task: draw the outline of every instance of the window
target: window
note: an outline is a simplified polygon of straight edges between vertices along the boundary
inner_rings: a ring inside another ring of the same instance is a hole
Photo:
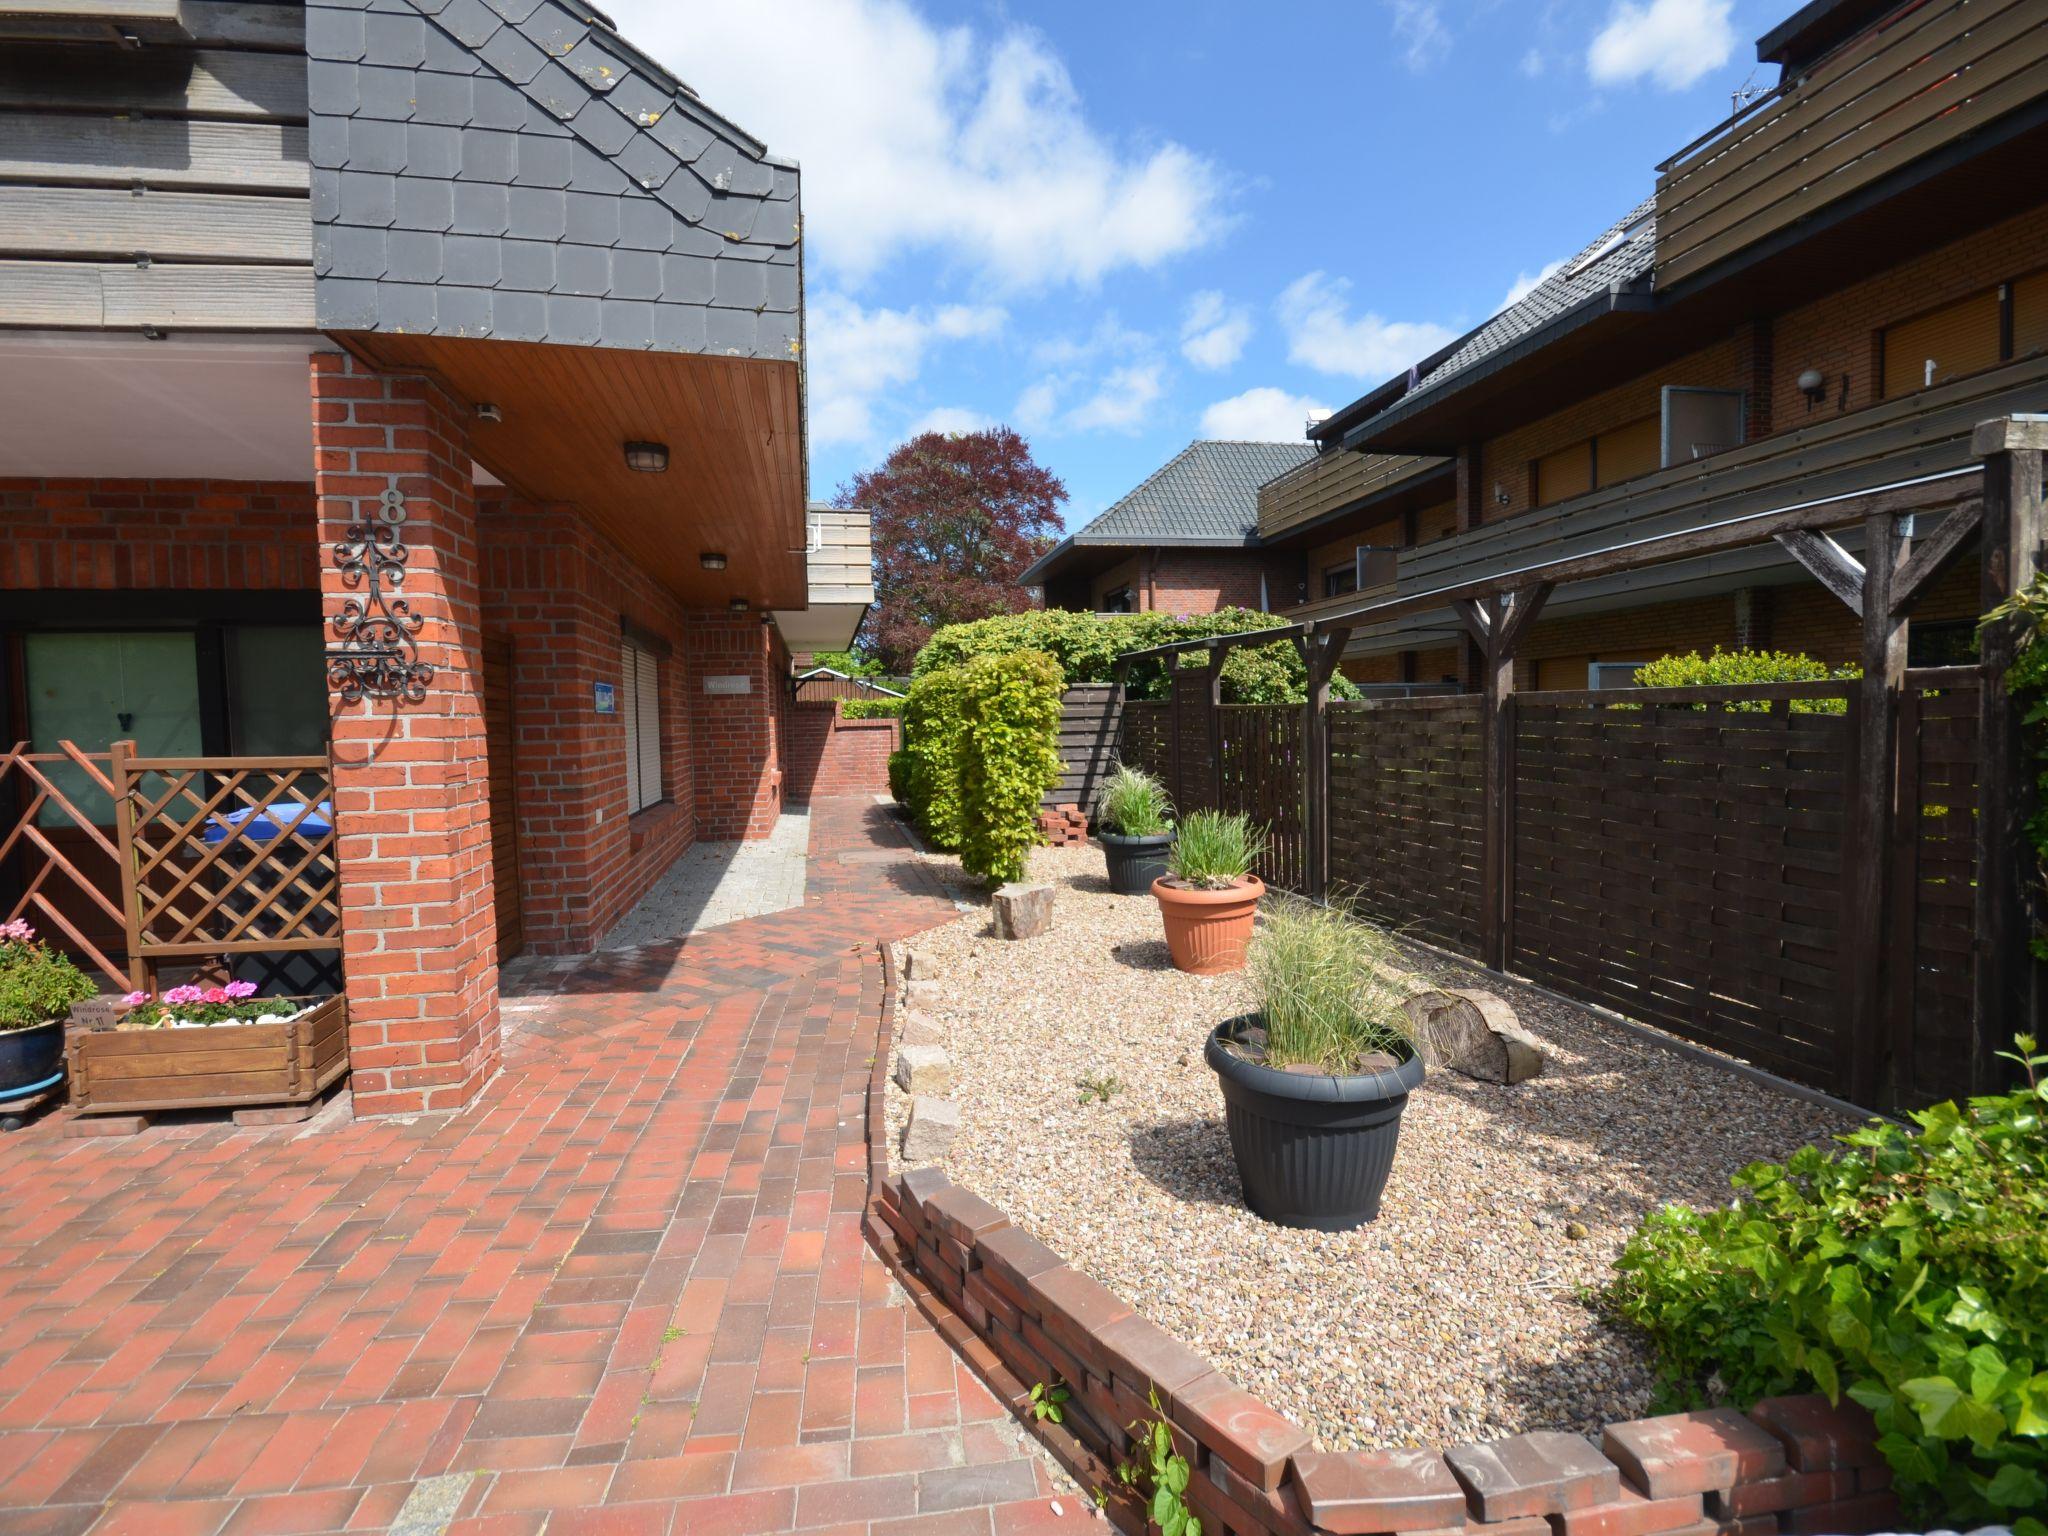
[[[1667,385],[1663,390],[1659,464],[1664,467],[1696,461],[1741,445],[1746,439],[1747,396],[1744,391]]]
[[[1639,662],[1590,662],[1588,666],[1588,689],[1599,690],[1636,687],[1639,669],[1646,664]]]
[[[1660,465],[1661,420],[1656,416],[1650,416],[1601,434],[1594,440],[1593,465],[1596,485],[1605,487],[1655,471]]]
[[[1543,506],[1584,494],[1593,488],[1592,445],[1590,441],[1581,441],[1535,460],[1532,466],[1532,505]]]
[[[1887,399],[1909,394],[1995,365],[2001,358],[2001,292],[1995,288],[1977,293],[1959,302],[1886,328],[1881,334],[1883,396]]]
[[[2023,357],[2048,348],[2048,270],[2019,279],[2012,286],[2012,357]]]
[[[628,814],[635,813],[663,799],[663,760],[661,750],[659,659],[654,653],[629,639],[622,642],[621,682],[616,705],[625,722]]]
[[[1130,613],[1136,611],[1132,589],[1127,585],[1123,585],[1106,592],[1100,600],[1098,611],[1105,613]]]
[[[1908,666],[1915,667],[1974,665],[1978,660],[1978,627],[1974,620],[1913,622],[1908,625]]]
[[[1331,598],[1357,591],[1357,567],[1354,563],[1349,565],[1339,565],[1326,568],[1323,573],[1323,597]]]

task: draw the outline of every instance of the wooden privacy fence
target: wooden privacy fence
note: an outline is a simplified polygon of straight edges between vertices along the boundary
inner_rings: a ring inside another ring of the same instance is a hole
[[[22,745],[0,757],[0,911],[28,919],[94,969],[114,989],[150,984],[159,962],[340,948],[339,868],[332,810],[332,772],[326,757],[169,758],[139,756],[127,742],[95,754],[62,742],[57,753],[31,753]]]
[[[1062,764],[1061,775],[1041,799],[1044,806],[1078,805],[1091,813],[1104,779],[1117,759],[1121,708],[1118,688],[1112,683],[1081,683],[1068,686],[1062,694],[1058,747]]]

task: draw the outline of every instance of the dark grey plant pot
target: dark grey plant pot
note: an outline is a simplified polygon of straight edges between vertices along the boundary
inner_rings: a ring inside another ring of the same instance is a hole
[[[60,1019],[23,1029],[0,1030],[0,1096],[45,1080],[58,1073],[65,1045],[65,1022]]]
[[[1128,837],[1101,830],[1098,836],[1105,850],[1109,883],[1114,893],[1129,895],[1149,894],[1154,881],[1166,874],[1168,857],[1174,841],[1174,832],[1144,837]]]
[[[1260,1014],[1226,1020],[1211,1032],[1204,1057],[1217,1074],[1225,1103],[1228,1133],[1248,1206],[1261,1218],[1283,1226],[1342,1232],[1376,1218],[1397,1145],[1401,1118],[1409,1096],[1425,1077],[1419,1054],[1390,1071],[1337,1077],[1287,1072],[1253,1063],[1225,1048],[1243,1029],[1260,1023]]]

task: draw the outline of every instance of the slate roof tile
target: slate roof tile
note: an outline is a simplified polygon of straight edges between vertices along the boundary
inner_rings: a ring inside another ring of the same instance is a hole
[[[1202,440],[1194,442],[1074,535],[1077,544],[1145,544],[1168,540],[1196,540],[1228,545],[1249,543],[1257,531],[1257,492],[1260,485],[1309,459],[1315,451],[1310,444]]]

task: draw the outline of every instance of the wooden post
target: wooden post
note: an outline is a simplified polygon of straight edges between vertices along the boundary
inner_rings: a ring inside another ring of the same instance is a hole
[[[1887,1055],[1885,1022],[1886,944],[1891,838],[1896,796],[1899,704],[1907,658],[1907,623],[1893,590],[1907,552],[1894,513],[1878,512],[1866,519],[1861,598],[1863,676],[1860,685],[1853,800],[1850,807],[1851,872],[1847,884],[1842,952],[1851,1029],[1843,1077],[1845,1095],[1859,1104],[1874,1105]]]
[[[126,931],[125,939],[130,986],[134,990],[152,989],[143,957],[141,895],[137,881],[137,857],[134,845],[135,823],[131,792],[133,777],[129,762],[137,747],[133,740],[110,743],[109,769],[116,820],[116,848],[121,858],[121,899]]]
[[[1307,677],[1307,690],[1303,726],[1303,773],[1305,852],[1305,880],[1309,898],[1318,902],[1328,900],[1329,834],[1332,813],[1330,802],[1328,710],[1331,684],[1350,632],[1342,627],[1298,637],[1297,644],[1302,651]]]
[[[2010,1074],[1996,1053],[2011,1049],[2012,1035],[2033,1029],[2040,1016],[2039,971],[2029,949],[2040,901],[2027,825],[2037,800],[2020,724],[2007,691],[2006,672],[2014,657],[2020,624],[2010,621],[1983,630],[1980,651],[1980,769],[1970,1081],[1974,1092],[1994,1091]],[[2043,567],[2043,450],[2048,448],[2048,417],[2031,416],[1985,422],[1976,427],[1972,449],[1983,461],[1982,575],[1981,606],[1986,611],[2027,587]]]
[[[1206,669],[1205,705],[1207,713],[1207,736],[1209,752],[1209,795],[1211,808],[1220,812],[1223,808],[1222,783],[1222,751],[1221,676],[1230,648],[1213,643]]]
[[[1481,672],[1483,789],[1482,793],[1481,962],[1492,970],[1506,970],[1511,950],[1515,764],[1514,660],[1521,639],[1530,632],[1553,587],[1546,582],[1519,591],[1483,599],[1457,601],[1454,606],[1484,658]]]

